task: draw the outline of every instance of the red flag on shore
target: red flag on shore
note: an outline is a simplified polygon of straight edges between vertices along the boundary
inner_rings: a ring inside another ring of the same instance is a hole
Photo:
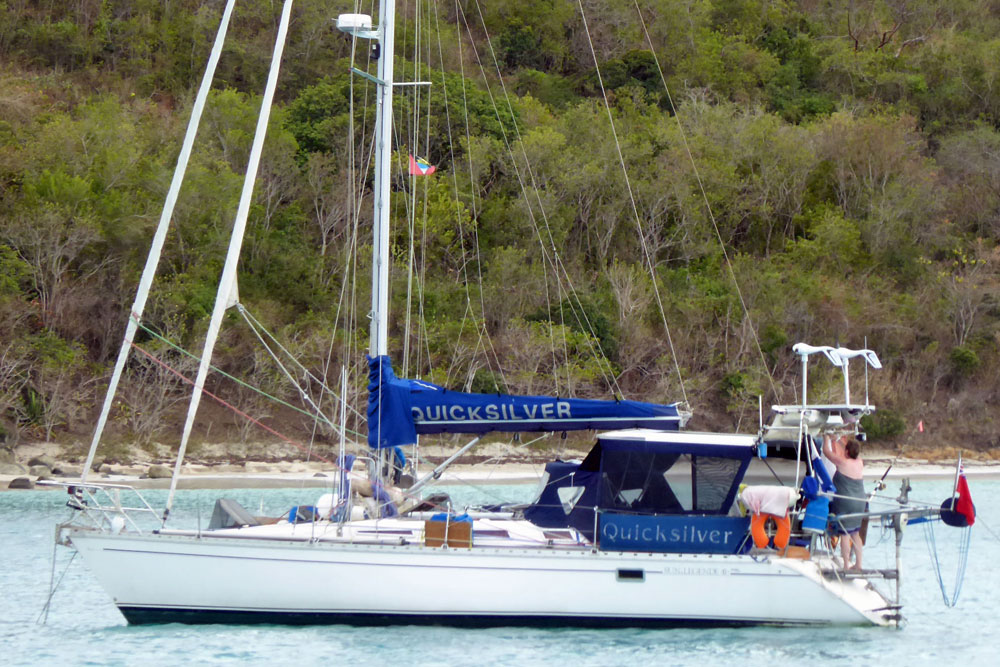
[[[965,474],[960,472],[957,488],[958,496],[954,506],[954,511],[964,516],[968,526],[974,525],[976,513]]]
[[[917,425],[918,431],[922,433],[924,431],[924,427],[923,422],[924,421],[920,420]]]

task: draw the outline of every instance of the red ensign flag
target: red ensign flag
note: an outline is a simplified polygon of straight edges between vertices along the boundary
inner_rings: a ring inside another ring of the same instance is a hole
[[[958,491],[958,498],[953,509],[965,517],[969,526],[974,525],[976,513],[974,505],[972,501],[970,492],[966,477],[963,472],[959,477],[957,489]]]

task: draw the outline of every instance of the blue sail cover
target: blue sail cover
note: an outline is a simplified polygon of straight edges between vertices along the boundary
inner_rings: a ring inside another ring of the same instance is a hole
[[[594,429],[649,428],[661,430],[678,430],[684,418],[675,404],[663,405],[624,400],[614,401],[456,392],[428,382],[396,378],[388,355],[369,359],[368,440],[370,447],[375,449],[416,443],[416,434],[455,433],[479,434],[491,432],[565,431]]]

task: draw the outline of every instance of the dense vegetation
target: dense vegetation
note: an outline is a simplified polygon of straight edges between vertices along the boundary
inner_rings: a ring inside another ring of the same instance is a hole
[[[889,442],[988,449],[995,445],[1000,329],[1000,2],[978,0],[859,0],[840,3],[782,0],[529,0],[400,0],[396,78],[433,81],[397,94],[397,148],[401,170],[395,190],[392,350],[400,366],[405,346],[407,371],[458,388],[690,401],[701,419],[694,426],[755,428],[757,399],[795,401],[797,367],[788,350],[795,341],[870,346],[887,368],[872,376],[871,397],[882,409],[868,430]],[[115,355],[224,2],[217,0],[0,0],[0,438],[79,438],[88,432]],[[363,392],[369,257],[371,87],[347,68],[376,69],[364,44],[357,51],[329,20],[354,6],[344,0],[298,0],[241,263],[240,301],[307,366],[337,386],[341,362],[350,365],[354,397]],[[281,3],[271,0],[239,1],[139,339],[141,348],[189,376],[194,363],[166,342],[197,352],[211,310],[268,68]],[[112,425],[119,439],[162,439],[178,411],[181,381],[145,356],[135,353]],[[293,402],[297,396],[235,313],[227,324],[215,361],[222,370]],[[295,419],[246,388],[216,375],[209,384],[245,411],[294,426]],[[418,180],[404,176],[407,152],[426,156],[438,173]],[[816,365],[815,392],[835,397],[840,378]],[[409,235],[414,236],[414,286],[408,299]],[[248,429],[209,433],[206,437],[247,437]],[[918,441],[912,430],[918,418],[932,429]]]

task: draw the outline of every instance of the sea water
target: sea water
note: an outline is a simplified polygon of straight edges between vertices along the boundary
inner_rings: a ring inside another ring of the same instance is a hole
[[[901,629],[863,627],[805,628],[592,629],[500,627],[474,630],[444,627],[396,626],[391,627],[218,625],[186,626],[182,624],[129,626],[83,564],[68,548],[53,549],[54,524],[69,517],[65,494],[55,491],[0,491],[0,664],[191,665],[213,664],[488,665],[756,665],[804,664],[819,665],[1000,665],[1000,536],[1000,481],[971,480],[972,494],[978,510],[962,594],[956,607],[945,607],[923,526],[910,526],[904,539],[902,592],[906,625]],[[216,497],[235,498],[251,511],[276,515],[297,504],[313,504],[321,489],[253,489],[228,491],[179,491],[171,524],[179,528],[207,524]],[[530,500],[535,486],[492,486],[479,488],[446,486],[456,504]],[[954,590],[961,532],[935,523],[934,536],[948,595]],[[872,529],[865,552],[865,567],[893,567],[893,535]],[[941,502],[950,489],[951,481],[913,482],[912,499]],[[143,492],[154,507],[163,507],[164,491]],[[53,580],[57,583],[47,616],[42,612]],[[895,484],[884,493],[895,494]]]

